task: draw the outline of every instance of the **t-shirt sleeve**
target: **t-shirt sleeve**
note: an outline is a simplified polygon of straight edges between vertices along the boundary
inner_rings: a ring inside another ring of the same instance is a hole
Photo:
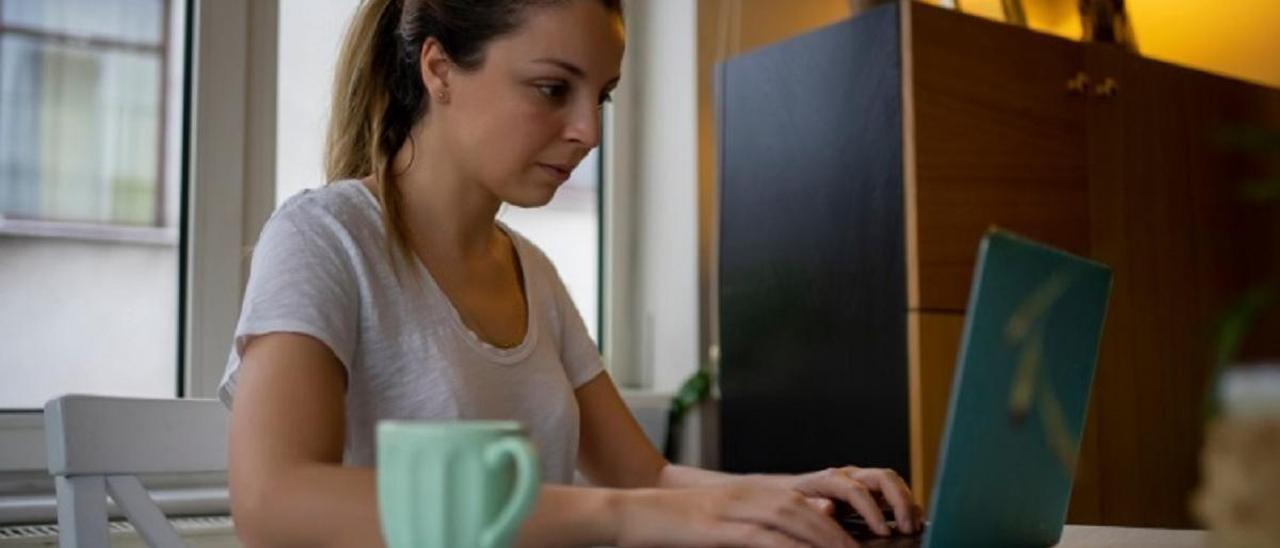
[[[358,337],[359,295],[352,266],[336,237],[326,234],[323,227],[295,222],[288,209],[281,209],[266,223],[253,253],[249,278],[226,370],[219,391],[219,398],[230,408],[234,397],[239,369],[245,348],[254,337],[276,332],[287,332],[308,335],[327,345],[340,362],[349,377]]]
[[[603,362],[596,343],[592,340],[581,315],[554,267],[549,267],[552,290],[561,321],[561,358],[572,386],[576,389],[591,380],[604,371]]]

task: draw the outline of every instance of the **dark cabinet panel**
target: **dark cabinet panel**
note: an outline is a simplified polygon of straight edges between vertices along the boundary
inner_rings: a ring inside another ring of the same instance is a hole
[[[734,59],[719,67],[721,169],[720,306],[721,322],[722,466],[734,472],[795,472],[842,464],[890,467],[909,474],[905,335],[900,76],[897,6],[888,6],[853,20]]]

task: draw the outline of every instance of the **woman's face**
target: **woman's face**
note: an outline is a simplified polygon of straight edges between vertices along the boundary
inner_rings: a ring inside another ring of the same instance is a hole
[[[452,71],[448,79],[449,101],[443,108],[432,107],[432,121],[441,123],[448,154],[457,159],[464,176],[480,183],[501,200],[524,208],[546,204],[575,167],[600,142],[602,105],[618,81],[624,46],[622,21],[596,0],[575,0],[566,3],[530,8],[520,28],[493,41],[486,47],[484,63],[475,71]]]

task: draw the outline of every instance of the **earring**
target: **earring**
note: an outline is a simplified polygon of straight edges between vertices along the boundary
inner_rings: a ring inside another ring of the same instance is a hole
[[[448,101],[449,96],[447,90],[441,89],[436,92],[436,96],[437,100],[443,103]]]

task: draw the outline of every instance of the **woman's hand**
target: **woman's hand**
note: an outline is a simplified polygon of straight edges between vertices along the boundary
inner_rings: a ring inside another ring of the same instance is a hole
[[[782,476],[769,483],[787,485],[804,496],[846,501],[865,519],[875,533],[888,536],[891,532],[885,521],[881,508],[882,501],[892,508],[899,530],[909,535],[923,529],[923,511],[918,505],[914,504],[911,493],[905,481],[892,469],[862,468],[847,466],[794,476]]]
[[[751,483],[739,483],[729,485],[680,489],[643,489],[626,491],[619,499],[617,541],[619,547],[650,546],[693,547],[736,546],[756,548],[795,547],[852,547],[857,545],[827,514],[830,506],[809,499],[796,489]]]

